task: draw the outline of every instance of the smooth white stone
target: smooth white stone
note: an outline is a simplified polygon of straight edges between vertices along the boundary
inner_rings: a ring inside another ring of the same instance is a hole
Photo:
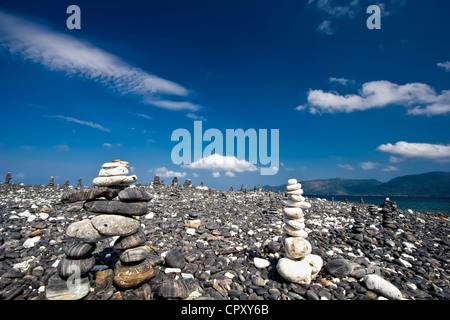
[[[301,189],[297,189],[299,190],[288,191],[287,194],[288,195],[299,195],[303,194],[303,190]]]
[[[283,232],[293,237],[297,237],[306,238],[308,237],[308,233],[303,229],[300,230],[292,228],[291,226],[285,224],[282,229]]]
[[[283,219],[284,224],[285,223],[291,227],[297,230],[301,230],[305,228],[304,218],[299,218],[301,219]]]
[[[181,269],[179,268],[165,268],[165,272],[166,274],[171,273],[181,273]]]
[[[304,284],[309,284],[311,281],[311,275],[312,271],[311,267],[308,262],[302,260],[298,261],[291,260],[287,258],[281,258],[278,262],[276,268],[280,276],[286,280],[293,283]]]
[[[285,206],[290,207],[297,207],[303,209],[309,209],[311,206],[311,204],[307,202],[299,202],[293,201],[289,199],[290,200],[285,200],[282,202]]]
[[[288,182],[289,185],[293,185],[298,183],[297,179],[289,179]]]
[[[254,265],[258,268],[265,268],[269,266],[270,266],[270,262],[268,260],[256,257],[255,256],[253,263],[254,261]]]
[[[321,257],[317,255],[313,254],[308,254],[303,260],[303,261],[308,262],[311,267],[312,270],[311,279],[315,279],[315,278],[320,271],[323,265],[323,261]]]
[[[284,240],[283,244],[286,252],[286,256],[291,259],[300,259],[305,257],[311,253],[312,247],[309,241],[303,238],[299,237],[286,237]]]
[[[371,274],[364,277],[364,281],[368,289],[374,291],[374,292],[384,296],[389,299],[396,300],[402,299],[402,294],[399,289],[389,282],[381,277],[375,274]]]
[[[124,167],[128,167],[129,165],[129,163],[125,161],[119,160],[113,160],[113,161],[106,163],[105,162],[102,166],[102,168],[109,168]]]
[[[301,189],[301,184],[299,183],[298,183],[291,185],[287,185],[286,188],[287,191],[292,191]]]
[[[129,173],[128,169],[125,167],[116,167],[114,168],[109,168],[105,169],[103,168],[100,170],[98,175],[101,177],[107,177],[114,176],[125,175]]]
[[[186,231],[187,234],[194,235],[196,233],[196,229],[194,228],[187,228]]]
[[[303,218],[304,214],[302,209],[300,208],[292,208],[286,207],[283,209],[284,215],[284,217],[290,219],[298,219]]]
[[[302,202],[305,201],[306,198],[300,195],[290,195],[289,198],[294,201],[298,202]]]
[[[131,175],[133,176],[121,176],[101,177],[97,177],[93,180],[93,184],[96,186],[105,186],[124,185],[128,185],[138,180],[136,175]]]
[[[37,242],[39,242],[41,237],[39,236],[35,236],[37,237],[29,238],[21,245],[25,248],[29,248],[34,247]]]

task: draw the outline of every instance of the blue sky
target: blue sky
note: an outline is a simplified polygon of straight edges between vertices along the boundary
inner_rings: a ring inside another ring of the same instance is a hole
[[[236,1],[133,1],[47,1],[3,0],[0,4],[0,103],[2,113],[0,132],[0,180],[10,171],[15,183],[46,184],[51,175],[59,185],[68,180],[74,185],[81,176],[86,186],[97,176],[102,163],[115,159],[127,160],[141,183],[149,183],[156,174],[169,183],[176,174],[182,182],[189,177],[196,186],[203,180],[207,186],[224,189],[258,185],[281,185],[293,176],[300,181],[336,177],[387,180],[397,176],[450,169],[450,137],[448,128],[450,109],[450,25],[448,18],[450,4],[445,1],[382,0]],[[279,129],[279,167],[276,175],[260,175],[261,163],[224,166],[210,158],[193,165],[177,165],[172,162],[171,151],[178,142],[170,140],[173,131],[181,127],[194,134],[194,121],[202,121],[203,130],[217,129],[225,135],[226,129]],[[368,30],[366,7],[376,3],[382,10],[380,30]],[[66,8],[73,3],[81,8],[81,30],[68,30]]]

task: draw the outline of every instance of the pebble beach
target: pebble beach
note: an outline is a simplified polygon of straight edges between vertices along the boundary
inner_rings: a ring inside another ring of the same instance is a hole
[[[136,217],[145,236],[142,244],[147,252],[146,262],[152,270],[152,277],[135,287],[122,288],[113,281],[121,251],[113,247],[118,236],[101,239],[92,248],[92,267],[86,276],[86,292],[80,300],[154,300],[159,299],[198,300],[446,300],[450,298],[450,268],[449,264],[450,224],[445,214],[382,209],[382,204],[347,203],[306,197],[312,208],[305,210],[305,226],[313,254],[322,257],[323,266],[317,276],[307,284],[292,283],[281,277],[276,268],[278,261],[287,255],[282,244],[283,232],[283,201],[288,199],[283,192],[255,191],[225,191],[191,186],[152,185],[131,187],[147,191],[150,196],[146,214]],[[66,233],[72,223],[97,216],[83,207],[83,201],[64,203],[61,198],[67,192],[88,187],[32,185],[1,183],[0,188],[0,299],[5,300],[48,300],[48,287],[66,254],[65,249],[76,242]]]

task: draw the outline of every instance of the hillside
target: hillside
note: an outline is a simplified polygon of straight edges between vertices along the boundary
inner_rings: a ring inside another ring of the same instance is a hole
[[[450,197],[450,172],[431,172],[422,174],[401,176],[384,183],[374,179],[347,179],[339,178],[315,180],[301,182],[306,195],[381,195],[385,196],[394,195],[423,196]],[[284,190],[285,185],[279,186],[263,186],[266,190],[270,189],[275,191]]]

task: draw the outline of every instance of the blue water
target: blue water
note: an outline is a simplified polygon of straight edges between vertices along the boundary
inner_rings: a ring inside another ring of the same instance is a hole
[[[450,214],[450,197],[417,197],[395,196],[389,196],[389,199],[396,202],[399,209],[406,210],[410,209],[414,211],[431,212],[438,212]],[[353,196],[331,195],[322,195],[316,196],[312,195],[308,197],[324,198],[331,201],[333,196],[335,201],[343,201],[346,199],[350,202],[360,203],[360,196]],[[382,204],[385,200],[387,196],[363,196],[364,204],[373,204],[378,206]]]

